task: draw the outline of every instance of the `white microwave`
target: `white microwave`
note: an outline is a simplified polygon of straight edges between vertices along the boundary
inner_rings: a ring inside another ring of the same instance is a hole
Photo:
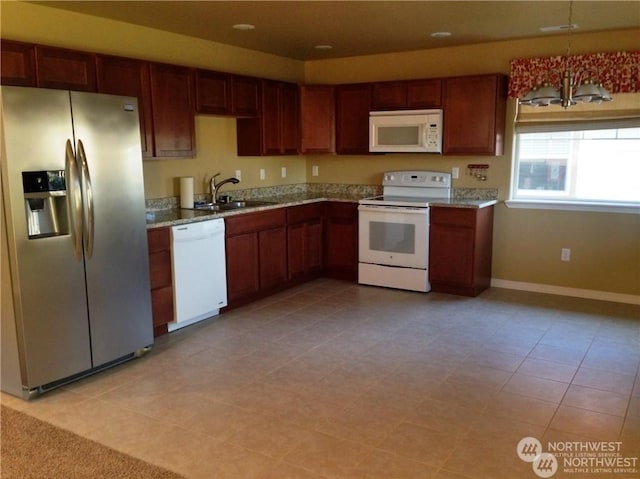
[[[407,152],[442,153],[442,110],[405,110],[403,111],[371,111],[369,119],[369,152]]]

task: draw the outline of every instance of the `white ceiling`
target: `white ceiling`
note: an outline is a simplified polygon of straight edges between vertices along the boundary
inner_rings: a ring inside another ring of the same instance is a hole
[[[162,1],[148,0],[144,1],[49,1],[36,3],[154,28],[300,60],[322,59],[435,48],[450,46],[554,35],[567,33],[542,33],[539,28],[569,24],[570,1]],[[640,0],[630,1],[574,1],[572,23],[579,25],[578,33],[640,28]],[[232,24],[252,23],[256,28],[250,31],[233,30]],[[430,34],[437,31],[452,32],[449,38],[432,38]],[[320,51],[313,47],[322,44],[333,45],[332,50]]]

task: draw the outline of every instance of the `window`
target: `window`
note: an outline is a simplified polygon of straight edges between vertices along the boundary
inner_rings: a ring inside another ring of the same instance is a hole
[[[640,204],[640,127],[607,128],[600,124],[594,129],[582,128],[576,123],[569,125],[555,126],[548,124],[543,127],[522,128],[516,133],[512,199],[517,200],[564,202],[583,204],[589,203]]]

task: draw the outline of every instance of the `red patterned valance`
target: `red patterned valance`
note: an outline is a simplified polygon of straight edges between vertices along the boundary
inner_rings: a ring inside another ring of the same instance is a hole
[[[596,72],[598,78],[610,93],[635,93],[640,92],[640,50],[631,52],[619,52],[576,55],[568,57],[571,68],[576,73],[586,69]],[[554,84],[558,79],[566,65],[566,56],[558,56],[554,57],[517,59],[510,61],[509,98],[523,98],[536,83],[545,80],[545,76],[550,72],[556,71],[557,73],[549,78]]]

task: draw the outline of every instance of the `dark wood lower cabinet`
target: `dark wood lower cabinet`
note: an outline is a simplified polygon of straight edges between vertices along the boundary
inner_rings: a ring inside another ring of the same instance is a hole
[[[172,273],[170,241],[170,228],[149,229],[147,233],[148,239],[148,243],[152,308],[154,336],[158,336],[167,333],[168,329],[167,324],[173,320],[174,313],[173,300]]]
[[[357,282],[358,270],[358,204],[354,202],[326,201],[225,217],[228,306],[224,310],[236,307],[305,281],[322,276],[349,281]],[[470,296],[475,296],[490,286],[491,273],[493,219],[494,207],[483,208],[431,207],[430,232],[429,276],[433,291]],[[173,320],[173,294],[169,227],[148,230],[154,335],[167,333],[167,324]]]
[[[291,281],[299,281],[311,279],[320,275],[323,268],[323,251],[322,202],[305,205],[295,206],[287,209],[288,278]]]
[[[483,208],[464,208],[432,207],[430,214],[430,230],[429,275],[432,291],[471,296],[476,296],[490,286],[492,261],[492,239],[494,206]]]
[[[347,202],[326,202],[325,206],[324,219],[324,275],[332,278],[353,281],[357,281],[358,271],[358,204]]]
[[[286,209],[282,208],[263,212],[249,213],[225,218],[228,308],[240,305],[285,287],[287,279],[287,262]]]

